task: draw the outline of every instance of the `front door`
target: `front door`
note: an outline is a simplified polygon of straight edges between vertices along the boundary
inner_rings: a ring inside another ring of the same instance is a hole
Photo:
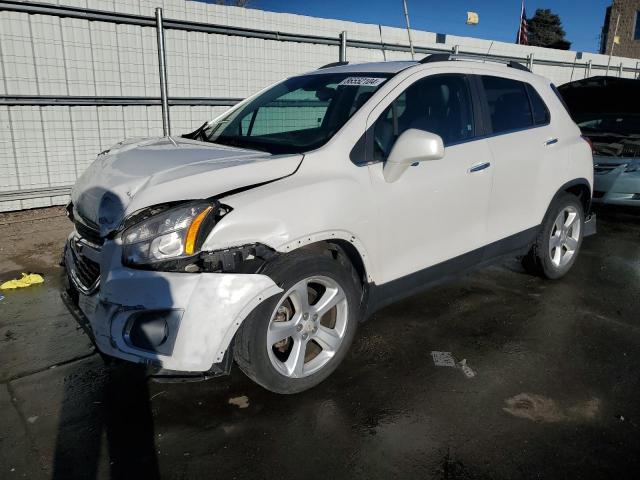
[[[492,184],[492,157],[486,139],[475,139],[474,116],[469,81],[465,74],[431,74],[407,81],[405,89],[377,107],[370,117],[373,163],[369,167],[375,198],[380,214],[377,253],[381,268],[380,284],[402,279],[407,282],[392,282],[410,290],[421,288],[421,284],[464,268],[481,259],[480,249],[486,242],[486,222]],[[383,174],[384,162],[399,135],[408,128],[417,128],[441,135],[445,148],[445,157],[439,160],[425,161],[413,165],[394,183],[386,183]],[[424,270],[437,265],[434,269]]]

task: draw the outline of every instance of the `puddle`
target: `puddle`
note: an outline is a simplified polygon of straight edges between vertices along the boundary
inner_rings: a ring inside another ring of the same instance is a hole
[[[596,417],[600,410],[600,400],[596,398],[581,402],[567,408],[563,407],[553,399],[538,394],[522,393],[505,400],[506,406],[502,409],[506,412],[516,417],[530,420],[536,422],[554,423],[566,421],[573,421],[590,420]]]

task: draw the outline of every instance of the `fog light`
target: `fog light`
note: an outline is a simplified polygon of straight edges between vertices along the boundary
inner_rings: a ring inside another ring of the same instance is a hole
[[[182,313],[180,310],[157,310],[155,311],[146,311],[133,314],[127,322],[124,334],[124,338],[127,344],[131,347],[165,355],[171,355],[172,353]]]

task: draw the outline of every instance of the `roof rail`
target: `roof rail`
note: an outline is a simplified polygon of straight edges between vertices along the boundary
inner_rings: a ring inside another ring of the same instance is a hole
[[[448,53],[435,53],[437,54],[432,54],[425,57],[419,61],[420,64],[424,64],[438,62],[447,61],[452,60],[452,54]]]
[[[508,67],[524,71],[531,73],[531,70],[525,66],[516,61],[510,61],[507,63],[507,67]]]
[[[432,54],[425,57],[419,61],[420,64],[424,64],[447,61],[450,61],[458,59],[465,59],[487,61],[506,64],[507,67],[531,73],[530,69],[518,62],[513,60],[509,60],[492,57],[486,57],[481,54],[465,54],[443,53],[435,53],[437,54]]]
[[[340,61],[336,62],[333,62],[322,66],[318,68],[318,70],[332,67],[341,66],[347,65],[349,62],[347,61]]]

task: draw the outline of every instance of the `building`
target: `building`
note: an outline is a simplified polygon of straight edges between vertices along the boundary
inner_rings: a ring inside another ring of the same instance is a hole
[[[613,47],[613,53],[618,56],[622,56],[634,58],[640,58],[640,0],[613,0],[611,6],[607,8],[601,38],[600,53],[609,54]],[[614,37],[617,37],[619,43],[614,44]],[[616,24],[618,25],[616,33]]]

